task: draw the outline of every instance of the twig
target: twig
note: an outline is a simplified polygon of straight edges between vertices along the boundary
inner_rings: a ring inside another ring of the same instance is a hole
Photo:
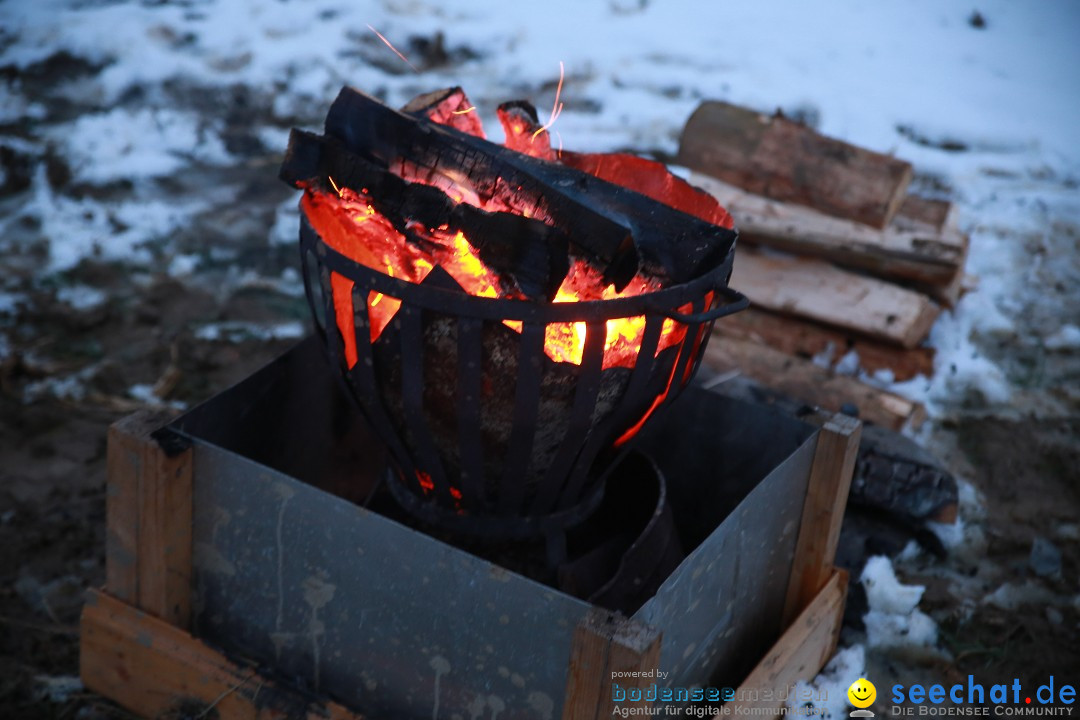
[[[200,713],[194,717],[194,720],[200,720],[208,716],[211,711],[225,698],[236,691],[255,675],[254,671],[234,685],[223,692],[209,705]]]

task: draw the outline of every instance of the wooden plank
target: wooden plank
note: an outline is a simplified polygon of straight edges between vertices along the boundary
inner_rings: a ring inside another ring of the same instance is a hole
[[[138,593],[137,572],[138,521],[138,481],[142,460],[142,446],[140,438],[146,433],[139,425],[146,418],[133,415],[120,420],[109,428],[107,438],[106,489],[106,585],[116,597],[130,603],[136,602]]]
[[[735,692],[734,699],[725,706],[725,714],[751,714],[769,717],[767,710],[771,708],[773,717],[781,715],[787,692],[796,682],[813,678],[834,653],[841,628],[848,577],[846,571],[835,569],[827,583],[791,624],[778,641],[761,660]]]
[[[946,308],[954,309],[960,298],[977,287],[977,277],[966,273],[961,269],[956,274],[951,281],[944,285],[926,285],[916,283],[912,285],[912,289],[925,293]]]
[[[80,675],[85,686],[143,717],[214,717],[220,720],[272,720],[302,718],[310,720],[362,720],[361,716],[325,699],[303,695],[263,677],[251,666],[231,660],[194,638],[186,632],[99,591],[90,590],[81,620]]]
[[[659,665],[661,646],[661,633],[650,626],[595,608],[577,625],[573,636],[563,713],[563,720],[595,720],[612,716],[615,705],[613,699],[613,683],[618,683],[623,690],[642,689],[655,682],[656,678],[645,673],[653,673]],[[652,706],[650,701],[635,702],[636,707]],[[624,676],[623,673],[642,673],[638,677]]]
[[[784,624],[790,622],[818,593],[830,577],[859,447],[861,424],[857,419],[841,414],[823,414],[814,417],[820,426],[785,603]]]
[[[147,410],[138,412],[112,425],[108,434],[107,473],[106,583],[110,593],[183,629],[190,621],[191,588],[192,454],[187,444],[157,432],[173,417],[168,412]]]
[[[806,207],[777,201],[753,194],[717,179],[695,172],[688,182],[712,194],[732,215],[740,232],[740,240],[752,244],[767,245],[787,252],[824,258],[842,266],[862,270],[882,278],[899,281],[908,281],[931,287],[946,286],[962,271],[968,252],[968,237],[948,223],[939,230],[917,221],[898,222],[884,229],[876,229],[848,220],[833,217]]]
[[[189,627],[191,610],[192,548],[192,448],[187,447],[172,455],[152,438],[147,438],[147,471],[141,478],[140,490],[138,567],[139,571],[139,607],[181,628]]]
[[[953,217],[953,206],[951,202],[939,199],[925,198],[917,195],[909,194],[904,199],[891,225],[899,229],[941,232],[951,225]]]
[[[911,349],[923,341],[941,310],[925,295],[876,279],[857,275],[820,261],[784,256],[764,255],[743,249],[737,254],[731,285],[748,296],[753,304],[772,311],[802,317]]]
[[[767,387],[777,390],[802,402],[836,412],[846,404],[855,405],[861,419],[895,430],[900,430],[907,426],[916,427],[925,419],[925,409],[922,405],[892,393],[872,387],[851,377],[836,375],[808,361],[754,342],[725,337],[713,339],[706,348],[704,360],[715,372],[725,373],[737,370]]]
[[[913,173],[911,165],[904,161],[823,136],[808,128],[779,116],[771,117],[727,103],[710,101],[701,104],[687,122],[681,138],[678,162],[755,194],[814,208],[833,216],[847,218],[877,228],[886,227],[903,201]]]
[[[750,308],[726,318],[715,324],[713,332],[720,336],[754,341],[768,345],[787,354],[805,357],[826,357],[832,366],[850,351],[858,354],[860,367],[871,373],[881,370],[890,370],[897,381],[908,380],[920,374],[928,377],[933,374],[934,349],[925,347],[905,349],[809,321],[785,316],[756,308]]]

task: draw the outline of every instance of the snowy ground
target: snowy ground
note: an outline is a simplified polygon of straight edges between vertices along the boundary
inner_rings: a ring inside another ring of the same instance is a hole
[[[7,504],[1,530],[25,528],[79,496],[98,508],[101,447],[64,441],[73,421],[88,435],[118,414],[147,403],[183,406],[236,379],[302,334],[306,316],[295,261],[296,195],[275,178],[289,127],[316,129],[340,86],[349,83],[398,105],[419,92],[460,83],[491,130],[497,103],[520,97],[550,109],[561,63],[566,64],[565,109],[555,127],[568,149],[623,149],[670,159],[685,120],[702,99],[724,99],[797,117],[827,133],[914,162],[918,190],[956,202],[960,224],[973,238],[968,268],[979,288],[938,321],[930,340],[938,350],[936,375],[897,388],[928,403],[932,420],[923,438],[971,482],[969,509],[981,507],[976,497],[1009,484],[986,469],[1010,442],[1025,443],[1069,482],[1048,485],[1046,493],[1063,492],[1062,512],[1037,531],[1055,545],[1076,545],[1066,510],[1077,507],[1075,463],[1080,423],[1080,109],[1080,6],[1073,2],[839,2],[707,3],[610,0],[588,4],[561,0],[539,4],[406,0],[360,2],[9,0],[0,4],[0,376],[9,440],[0,465]],[[1066,555],[1064,576],[1038,586],[1066,600],[1077,592],[1075,553]],[[992,587],[950,587],[973,602],[1009,578],[1027,586],[997,565],[980,576]],[[60,575],[90,582],[98,571],[92,542],[80,540],[86,567]],[[910,572],[948,575],[941,565],[913,558]],[[418,69],[413,71],[382,43],[368,26],[382,32]],[[1008,537],[1023,552],[1029,537],[990,530],[980,542]],[[4,576],[28,577],[30,562],[8,561]],[[972,518],[960,548],[969,547],[981,519]],[[89,477],[74,489],[63,482],[73,471]],[[1018,461],[1016,478],[1042,467]],[[1076,633],[1076,608],[1062,620]],[[1015,435],[1023,421],[1036,430]]]

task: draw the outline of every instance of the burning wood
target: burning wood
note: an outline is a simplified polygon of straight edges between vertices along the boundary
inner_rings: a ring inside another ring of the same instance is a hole
[[[711,320],[740,308],[737,296],[726,289],[735,237],[730,216],[713,198],[672,176],[658,163],[622,155],[585,155],[552,151],[547,131],[528,102],[505,103],[498,111],[508,139],[505,147],[488,142],[472,105],[458,87],[419,96],[399,113],[354,90],[344,88],[328,114],[324,137],[294,130],[281,177],[305,190],[301,205],[306,221],[327,249],[376,273],[363,280],[339,261],[321,280],[331,299],[328,311],[341,337],[346,374],[367,373],[366,362],[379,367],[359,400],[367,413],[386,412],[401,444],[395,456],[408,455],[403,474],[419,495],[442,494],[441,506],[460,509],[464,493],[483,508],[496,496],[501,512],[514,515],[525,501],[550,511],[580,498],[586,473],[598,451],[631,438],[658,406],[690,380]],[[464,315],[427,304],[411,310],[410,287],[452,292],[444,297]],[[465,413],[463,383],[483,396],[485,412]],[[499,478],[531,489],[501,492]],[[482,435],[483,453],[473,450],[469,433]],[[480,324],[466,334],[461,323],[472,314]],[[467,472],[468,455],[486,467]],[[534,345],[548,362],[528,355]],[[457,354],[459,365],[442,361]],[[416,416],[425,427],[409,427]]]
[[[283,177],[307,189],[302,207],[320,235],[339,251],[369,267],[418,284],[438,264],[468,293],[476,296],[569,302],[622,298],[658,290],[664,283],[690,280],[710,258],[715,265],[716,245],[731,241],[731,217],[708,196],[679,181],[656,163],[629,156],[566,155],[566,166],[589,174],[568,170],[544,192],[579,185],[583,196],[598,189],[606,206],[599,213],[564,190],[568,210],[539,194],[531,196],[499,176],[493,182],[473,155],[460,164],[472,170],[465,176],[424,143],[417,122],[406,120],[410,112],[471,137],[484,137],[481,124],[460,87],[418,96],[398,114],[356,91],[344,89],[328,115],[327,126],[341,129],[340,135],[321,138],[300,131],[293,134]],[[514,101],[498,108],[509,148],[541,159],[554,160],[548,136],[530,103]],[[644,328],[644,316],[608,320],[605,367],[632,365]],[[580,364],[586,323],[551,325],[544,348],[553,360]],[[349,117],[376,125],[373,114],[419,143],[407,155],[378,144],[384,137],[357,132]],[[654,212],[670,220],[676,215],[664,202],[686,213],[672,230],[686,234],[705,229],[693,244],[659,238],[659,224],[636,216]],[[633,199],[612,182],[630,171],[647,207],[620,223],[614,209],[625,209]],[[372,298],[371,341],[376,340],[401,303],[378,294]],[[674,322],[667,323],[661,334],[660,350],[682,339]],[[564,214],[581,208],[584,223],[572,240],[562,229],[576,222]],[[509,175],[520,176],[519,159],[492,146],[484,151],[508,158]],[[454,147],[469,144],[461,135],[437,136]],[[535,174],[547,179],[555,173],[541,166]],[[386,162],[387,168],[364,160],[365,154]],[[344,303],[336,308],[340,316],[352,313]],[[355,361],[355,348],[347,348],[351,366]],[[600,227],[599,237],[588,231]],[[506,322],[518,330],[521,323]]]

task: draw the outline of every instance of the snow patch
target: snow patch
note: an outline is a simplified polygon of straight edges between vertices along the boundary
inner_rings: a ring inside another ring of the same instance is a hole
[[[76,676],[54,676],[38,675],[33,678],[37,697],[55,704],[64,704],[69,702],[74,696],[83,692],[84,687],[80,678]]]
[[[0,316],[14,316],[20,305],[25,302],[26,298],[25,294],[17,293],[0,292]]]
[[[179,400],[173,400],[169,401],[164,399],[157,394],[153,385],[142,383],[130,386],[127,392],[128,396],[137,401],[152,406],[164,406],[177,411],[182,411],[187,409],[187,403]]]
[[[821,712],[815,716],[830,720],[848,717],[849,704],[847,698],[847,690],[857,680],[865,675],[866,661],[863,645],[854,645],[839,650],[811,682],[802,681],[798,682],[794,693],[794,697],[814,697],[820,700],[797,704],[789,702],[788,708],[816,708]]]
[[[301,339],[305,332],[303,324],[299,321],[295,321],[267,324],[261,324],[239,321],[226,321],[228,322],[211,323],[197,328],[194,333],[196,338],[205,341],[240,342],[248,340],[259,340],[263,341]]]
[[[46,108],[40,103],[30,101],[20,93],[14,92],[12,86],[5,84],[0,84],[0,124],[13,124],[25,118],[36,120],[43,120],[47,114]]]
[[[60,288],[57,293],[57,299],[77,311],[86,311],[95,309],[103,305],[107,301],[107,296],[102,290],[81,284]]]
[[[1067,324],[1044,341],[1044,346],[1050,350],[1071,350],[1080,349],[1080,327],[1073,324]]]
[[[903,585],[896,578],[891,561],[886,556],[874,556],[868,560],[860,579],[866,592],[869,610],[864,616],[869,647],[933,647],[937,640],[937,629],[933,620],[916,608],[925,590],[924,586]]]
[[[161,401],[155,393],[153,384],[134,384],[128,390],[128,395],[134,399],[149,404],[155,404]]]
[[[177,254],[170,262],[167,271],[170,276],[175,278],[184,277],[192,275],[197,268],[200,262],[200,257],[195,254]]]
[[[299,201],[301,193],[298,191],[290,197],[279,204],[276,209],[274,221],[269,234],[269,244],[274,245],[281,245],[286,246],[298,243],[300,221],[299,216]]]
[[[206,201],[133,200],[115,203],[100,202],[89,198],[74,199],[54,192],[49,183],[43,165],[36,170],[33,180],[33,194],[20,214],[40,221],[42,235],[49,241],[49,260],[46,271],[59,272],[73,268],[87,257],[146,265],[151,261],[151,255],[143,246],[152,241],[163,241],[176,230],[188,224],[192,215],[206,208]]]
[[[96,367],[91,366],[73,374],[65,376],[53,376],[29,383],[23,390],[23,402],[30,403],[42,398],[50,396],[57,399],[76,402],[81,401],[85,398],[87,391],[85,383],[96,371]]]
[[[71,124],[53,133],[54,137],[63,143],[65,155],[70,162],[73,175],[76,179],[93,184],[122,180],[128,181],[171,174],[193,161],[215,164],[227,164],[232,160],[218,134],[195,114],[166,109],[141,108],[133,111],[121,107],[107,112],[80,116]]]

